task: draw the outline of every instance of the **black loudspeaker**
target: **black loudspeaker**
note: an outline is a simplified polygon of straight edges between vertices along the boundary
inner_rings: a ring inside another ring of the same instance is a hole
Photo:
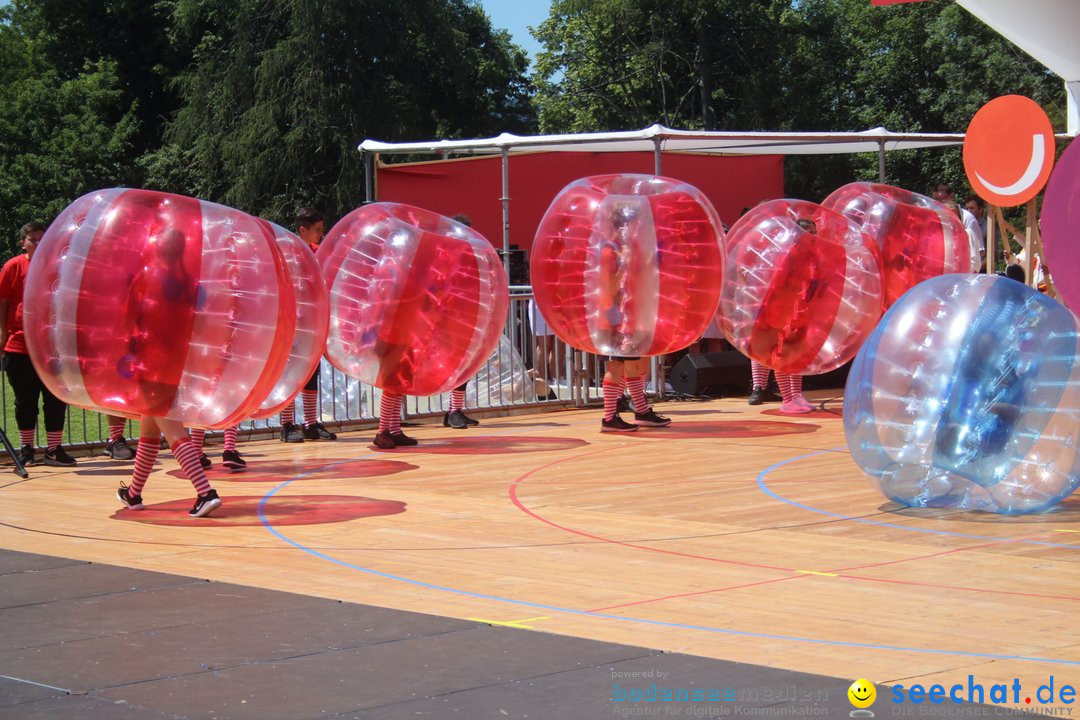
[[[723,394],[747,394],[751,380],[749,359],[737,351],[731,351],[686,355],[675,364],[668,377],[668,381],[675,391],[686,395],[719,397]]]
[[[508,280],[510,285],[529,285],[529,274],[526,255],[524,250],[512,246],[508,253],[510,259],[509,266]],[[504,250],[498,249],[497,252],[501,258],[505,255]]]

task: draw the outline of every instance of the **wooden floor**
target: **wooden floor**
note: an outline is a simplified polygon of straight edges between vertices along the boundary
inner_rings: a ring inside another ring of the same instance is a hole
[[[969,675],[985,687],[1018,679],[1032,691],[1053,675],[1076,686],[1080,670],[1080,502],[1070,499],[1056,512],[1023,518],[897,508],[875,492],[850,460],[844,442],[839,398],[821,391],[809,396],[823,408],[808,416],[781,417],[775,404],[752,408],[739,398],[659,406],[675,423],[629,435],[600,434],[598,409],[483,419],[481,426],[463,432],[430,425],[407,430],[422,442],[419,447],[380,452],[370,445],[372,433],[346,433],[335,443],[247,443],[240,448],[251,465],[247,474],[209,473],[225,504],[211,517],[192,521],[185,515],[194,494],[167,453],[144,491],[146,511],[119,510],[113,493],[131,464],[84,457],[74,471],[34,466],[28,481],[9,473],[0,485],[0,547],[184,575],[484,622],[879,683],[967,684]]]

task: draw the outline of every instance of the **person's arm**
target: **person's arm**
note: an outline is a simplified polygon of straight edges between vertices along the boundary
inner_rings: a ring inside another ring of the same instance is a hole
[[[12,299],[15,276],[12,263],[8,261],[0,271],[0,357],[4,357],[5,349],[11,330],[8,325],[8,315]]]
[[[1016,254],[1012,251],[1012,246],[1009,240],[1009,236],[1021,246],[1021,248],[1025,247],[1025,236],[1014,225],[1004,218],[1000,208],[995,206],[994,209],[995,220],[1002,236],[1003,242],[1003,249],[1006,260],[1011,264],[1019,264]]]

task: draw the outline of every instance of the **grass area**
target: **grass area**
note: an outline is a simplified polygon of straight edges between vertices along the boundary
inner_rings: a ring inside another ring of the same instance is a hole
[[[75,407],[69,407],[67,419],[64,430],[64,445],[74,445],[101,442],[108,438],[108,423],[105,415]],[[14,446],[19,446],[18,433],[14,412],[14,395],[5,374],[0,382],[0,398],[3,402],[4,411],[3,420],[3,429]],[[43,414],[39,409],[38,424],[36,445],[43,446],[45,439],[45,431],[43,423]],[[130,437],[137,436],[138,423],[130,420],[124,436]]]

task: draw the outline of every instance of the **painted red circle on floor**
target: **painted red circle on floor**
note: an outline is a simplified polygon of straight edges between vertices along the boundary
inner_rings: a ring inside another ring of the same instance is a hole
[[[315,461],[299,459],[285,460],[276,459],[263,461],[256,456],[247,456],[248,467],[245,471],[234,473],[221,466],[220,455],[210,455],[213,465],[208,474],[214,481],[282,483],[288,481],[365,478],[386,476],[417,469],[416,465],[401,461],[378,459],[366,459],[336,462],[325,458]],[[187,479],[178,468],[165,473],[173,477]]]
[[[274,526],[307,525],[333,523],[403,513],[406,509],[405,502],[344,495],[274,495],[263,508],[267,524]],[[222,505],[207,516],[195,519],[187,515],[194,502],[194,497],[157,503],[147,503],[143,510],[120,509],[110,516],[114,519],[164,526],[222,527],[227,526],[259,526],[263,524],[259,516],[259,504],[263,497],[230,495],[222,491]],[[162,493],[174,489],[162,488]]]

